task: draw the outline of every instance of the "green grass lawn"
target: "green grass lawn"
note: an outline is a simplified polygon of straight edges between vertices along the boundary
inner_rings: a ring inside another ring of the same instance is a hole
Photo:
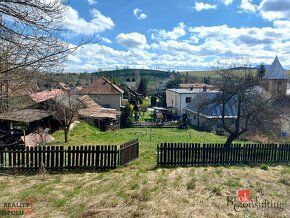
[[[183,130],[179,130],[175,128],[150,128],[130,128],[122,129],[115,131],[105,132],[101,132],[97,129],[82,120],[78,125],[70,131],[69,136],[69,142],[64,144],[64,136],[63,131],[58,131],[53,134],[55,141],[51,142],[52,145],[62,145],[66,146],[79,145],[118,145],[136,138],[138,138],[140,143],[140,157],[138,161],[138,165],[154,167],[156,163],[156,147],[158,143],[167,142],[177,142],[200,143],[223,143],[226,141],[226,137],[216,135],[212,133],[198,131],[191,129]]]
[[[151,128],[153,129],[140,129],[136,128],[124,129],[113,132],[100,132],[85,122],[81,122],[69,133],[69,143],[63,144],[63,132],[56,132],[53,136],[57,139],[53,144],[66,146],[71,145],[119,144],[135,138],[140,140],[140,158],[127,166],[105,172],[57,173],[44,175],[6,175],[0,174],[0,205],[6,202],[24,202],[27,198],[31,197],[33,201],[32,217],[55,217],[59,218],[74,217],[195,217],[285,217],[289,217],[290,211],[290,166],[252,167],[247,166],[231,167],[190,167],[156,168],[156,144],[162,142],[203,142],[220,143],[225,142],[225,137],[217,136],[211,133],[200,132],[190,129],[186,130]],[[227,196],[237,196],[237,190],[246,189],[251,191],[251,196],[257,196],[261,201],[266,200],[283,204],[283,211],[272,208],[251,208],[245,212],[236,212],[232,205],[227,205]]]

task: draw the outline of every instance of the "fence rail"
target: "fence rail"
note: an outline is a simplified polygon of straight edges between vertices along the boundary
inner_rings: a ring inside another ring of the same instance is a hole
[[[268,163],[266,164],[285,163],[290,162],[290,144],[247,144],[243,145],[239,144],[234,144],[229,147],[224,147],[224,144],[209,144],[187,143],[162,143],[157,146],[157,165],[162,166],[193,166],[220,165],[232,165],[249,164],[253,164]]]
[[[119,150],[118,146],[114,145],[78,146],[70,146],[65,149],[64,146],[53,146],[33,147],[22,149],[17,148],[7,149],[0,149],[0,171],[12,169],[22,171],[36,171],[43,167],[47,170],[55,171],[76,170],[103,170],[114,169],[138,158],[139,148],[139,144],[138,139],[122,144]]]

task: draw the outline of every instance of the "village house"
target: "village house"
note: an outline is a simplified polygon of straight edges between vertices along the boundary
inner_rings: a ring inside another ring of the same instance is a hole
[[[183,115],[183,110],[187,104],[191,102],[192,100],[198,93],[207,91],[207,90],[203,88],[191,89],[167,89],[166,92],[166,101],[167,107],[172,107],[172,115],[175,116],[179,116],[179,117]]]
[[[184,111],[186,115],[188,124],[195,128],[207,131],[215,131],[219,130],[222,126],[222,105],[215,103],[209,103],[216,98],[219,92],[204,92],[202,93],[198,93],[193,99],[190,103],[185,106]],[[232,98],[225,104],[225,118],[227,122],[231,122],[231,119],[235,119],[237,113],[236,102],[234,98]],[[202,102],[210,102],[207,104],[202,105]]]
[[[82,102],[85,107],[85,108],[80,109],[79,108],[78,113],[81,118],[85,120],[89,123],[95,126],[102,131],[111,130],[115,130],[120,128],[120,118],[121,112],[114,109],[108,108],[104,108],[102,107],[91,99],[88,95],[83,95],[85,96],[80,96],[78,99]]]
[[[121,110],[122,106],[123,95],[124,91],[116,85],[110,81],[103,77],[99,77],[99,78],[95,80],[90,84],[86,86],[81,90],[77,94],[83,95],[87,95],[91,97],[94,101],[102,106],[102,107],[107,108],[111,108],[115,109],[119,112]]]
[[[273,107],[278,108],[281,112],[281,129],[277,129],[277,134],[284,137],[288,137],[290,132],[290,119],[289,112],[290,114],[289,105],[289,97],[286,96],[287,90],[288,76],[280,63],[280,62],[277,56],[271,65],[267,70],[263,78],[263,82],[261,87],[257,87],[257,90],[261,91],[265,95],[272,96],[272,103]],[[202,93],[197,93],[189,103],[184,107],[184,111],[186,115],[188,123],[192,126],[196,128],[208,131],[216,131],[221,128],[222,109],[222,105],[218,104],[210,103],[201,107],[203,101],[206,99],[210,101],[210,99],[214,99],[219,92],[204,92]],[[236,119],[237,110],[235,106],[236,104],[233,97],[225,106],[225,117],[228,122],[232,122],[231,119]],[[191,100],[186,96],[188,99],[187,101]]]

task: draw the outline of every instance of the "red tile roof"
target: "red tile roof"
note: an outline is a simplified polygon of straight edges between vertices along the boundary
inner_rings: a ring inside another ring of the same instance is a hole
[[[78,92],[81,94],[120,94],[124,93],[124,91],[116,85],[114,84],[110,81],[103,77],[99,77],[99,78],[95,80],[90,84],[85,87],[81,90]]]
[[[37,103],[43,102],[56,97],[64,94],[64,91],[60,89],[55,89],[51,90],[47,90],[31,94],[29,96]]]

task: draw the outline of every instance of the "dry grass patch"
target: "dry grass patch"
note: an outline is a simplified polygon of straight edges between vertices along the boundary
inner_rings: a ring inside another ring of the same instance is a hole
[[[288,181],[290,180],[289,167],[285,166],[269,167],[268,172],[256,167],[210,167],[180,168],[170,168],[142,171],[135,169],[127,170],[123,168],[115,171],[95,173],[48,175],[45,181],[36,176],[22,177],[0,177],[0,186],[6,195],[0,195],[0,202],[21,201],[28,197],[33,197],[33,217],[49,217],[53,214],[59,217],[176,217],[244,217],[244,212],[235,212],[232,205],[227,205],[227,196],[235,196],[238,189],[250,189],[252,194],[262,199],[269,199],[275,202],[283,202],[286,206],[284,211],[251,208],[247,213],[254,217],[260,217],[266,212],[273,217],[286,217],[290,212],[290,187]]]

